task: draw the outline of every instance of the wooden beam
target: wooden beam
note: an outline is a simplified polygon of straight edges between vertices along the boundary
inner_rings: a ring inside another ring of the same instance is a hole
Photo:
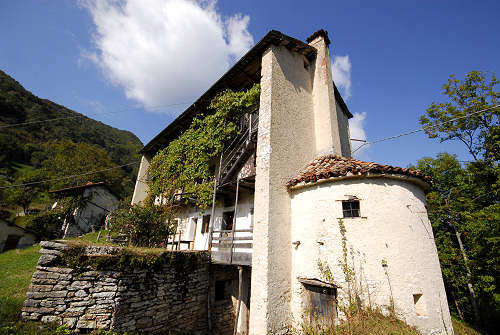
[[[213,233],[228,233],[232,232],[232,230],[214,230]],[[236,230],[234,231],[236,232],[253,232],[253,229],[238,229]]]
[[[231,234],[231,250],[232,250],[234,245],[236,220],[238,204],[239,186],[239,178],[237,178],[236,188],[235,205],[233,217],[232,231]],[[232,257],[233,253],[231,253],[231,260],[232,262]]]
[[[214,242],[218,240],[221,241],[230,241],[234,239],[232,237],[223,237],[215,236],[212,238],[212,242]],[[240,240],[253,240],[253,236],[249,236],[247,237],[234,237],[234,238],[235,241]]]

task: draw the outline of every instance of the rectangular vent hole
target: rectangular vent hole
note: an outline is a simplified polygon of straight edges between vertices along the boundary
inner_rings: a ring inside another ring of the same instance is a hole
[[[425,307],[424,300],[422,296],[422,294],[413,294],[413,299],[417,316],[425,316]]]

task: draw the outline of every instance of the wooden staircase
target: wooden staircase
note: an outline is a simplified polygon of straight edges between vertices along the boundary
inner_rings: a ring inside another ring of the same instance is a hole
[[[243,127],[240,131],[240,135],[238,135],[224,151],[222,157],[221,172],[218,184],[221,187],[230,182],[232,178],[242,165],[250,156],[254,152],[256,147],[258,124],[258,106],[257,109],[249,113],[244,116],[246,122],[242,122]]]

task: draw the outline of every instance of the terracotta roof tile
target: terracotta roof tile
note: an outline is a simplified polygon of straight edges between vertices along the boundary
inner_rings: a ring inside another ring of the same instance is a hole
[[[384,165],[372,162],[366,162],[350,158],[333,155],[328,155],[317,158],[300,172],[298,176],[290,180],[287,184],[288,188],[294,186],[300,183],[313,183],[319,180],[337,177],[350,176],[361,176],[375,173],[394,174],[398,174],[412,176],[420,179],[428,183],[431,183],[431,177],[424,175],[421,171],[387,165]]]

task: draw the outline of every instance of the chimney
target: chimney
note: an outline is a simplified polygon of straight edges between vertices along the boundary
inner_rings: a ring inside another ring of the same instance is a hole
[[[315,140],[316,146],[316,156],[331,154],[347,157],[351,157],[351,151],[349,138],[348,117],[336,101],[335,90],[332,77],[331,64],[329,49],[330,41],[327,31],[320,29],[307,38],[307,42],[317,50],[317,54],[315,62],[312,94],[314,117]]]

